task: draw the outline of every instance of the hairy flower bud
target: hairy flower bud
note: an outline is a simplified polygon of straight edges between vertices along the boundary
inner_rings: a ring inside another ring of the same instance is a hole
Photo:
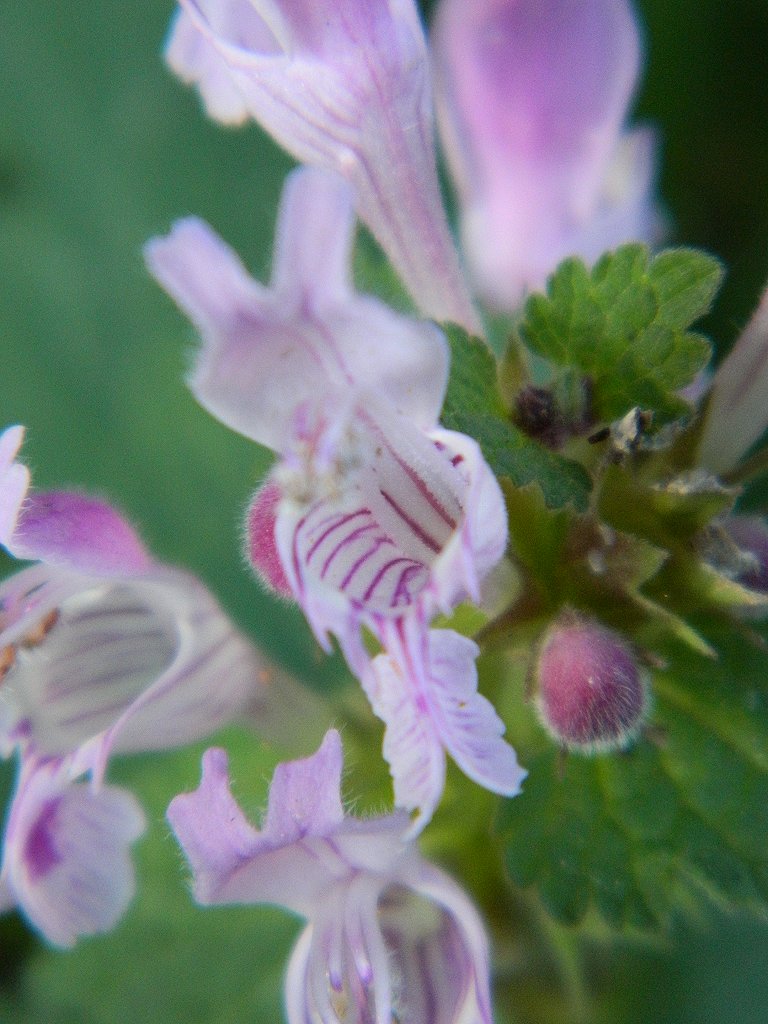
[[[636,736],[648,709],[648,692],[647,681],[626,641],[617,633],[594,621],[567,613],[552,625],[543,640],[536,663],[536,706],[542,723],[549,733],[565,748],[587,754],[625,748]]]

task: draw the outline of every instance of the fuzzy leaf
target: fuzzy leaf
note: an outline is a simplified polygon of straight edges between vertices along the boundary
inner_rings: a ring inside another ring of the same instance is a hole
[[[526,762],[530,773],[521,796],[504,804],[497,824],[506,844],[506,864],[515,885],[534,886],[552,915],[563,921],[578,922],[591,907],[610,926],[620,930],[665,928],[682,912],[712,900],[768,913],[768,725],[767,657],[763,651],[746,643],[734,644],[732,631],[709,635],[720,656],[715,662],[672,646],[667,649],[670,670],[656,675],[651,723],[658,740],[641,739],[629,752],[587,759],[571,755],[560,773],[553,748]],[[516,724],[510,723],[512,743]]]
[[[654,543],[668,549],[690,546],[696,533],[709,525],[712,520],[732,509],[739,491],[727,488],[717,480],[695,473],[669,480],[662,486],[653,481],[649,482],[619,466],[610,466],[604,474],[600,491],[599,510],[601,517],[613,526],[645,537]]]
[[[716,259],[693,249],[670,249],[651,259],[646,246],[629,244],[603,256],[590,272],[578,259],[565,260],[549,279],[546,295],[531,295],[519,333],[531,350],[556,365],[575,368],[592,382],[594,414],[598,420],[609,421],[618,418],[636,405],[653,411],[658,422],[677,418],[686,412],[687,406],[677,393],[707,364],[712,350],[707,339],[686,329],[709,310],[723,273]]]

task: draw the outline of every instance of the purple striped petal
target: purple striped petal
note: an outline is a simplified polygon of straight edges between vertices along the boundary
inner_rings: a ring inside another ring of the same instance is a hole
[[[98,580],[37,565],[9,579],[0,588],[4,608],[18,606],[22,617],[0,636],[2,642],[14,641],[15,660],[3,684],[6,700],[14,713],[4,723],[6,744],[15,730],[45,755],[62,755],[79,748],[79,769],[93,768],[100,776],[110,752],[164,749],[197,739],[232,719],[259,696],[264,663],[233,628],[213,598],[197,580],[184,573],[158,567],[150,574],[118,582]]]
[[[23,441],[24,435],[24,426],[13,426],[7,428],[0,436],[0,545],[8,545],[13,534],[20,508],[29,486],[30,479],[27,467],[14,461]]]
[[[362,682],[374,712],[385,724],[386,728],[383,744],[383,752],[393,778],[395,805],[410,812],[417,811],[413,829],[418,832],[430,821],[440,801],[445,786],[446,766],[445,750],[437,731],[426,696],[414,680],[415,672],[409,676],[404,675],[412,666],[400,666],[387,654],[375,656]]]
[[[136,887],[129,853],[131,845],[145,829],[145,818],[134,797],[124,789],[107,785],[96,792],[89,784],[68,782],[66,763],[25,764],[13,803],[5,838],[3,869],[4,882],[19,908],[51,944],[70,948],[81,937],[111,930],[125,911]]]
[[[288,1024],[313,1024],[318,1021],[352,1020],[362,1022],[406,1021],[410,1024],[491,1024],[488,945],[480,918],[467,896],[449,877],[423,861],[410,861],[408,869],[389,881],[362,877],[322,906],[293,949],[286,976],[285,997]]]
[[[464,456],[457,456],[441,441],[436,442],[369,394],[353,402],[348,408],[307,413],[296,430],[294,446],[275,472],[285,497],[278,510],[275,532],[277,547],[287,579],[321,645],[329,648],[329,634],[335,634],[354,673],[363,674],[370,660],[359,639],[362,621],[379,634],[380,621],[415,614],[422,620],[453,598],[467,594],[467,579],[476,588],[477,574],[472,563],[474,549],[467,539],[476,527],[465,524],[464,503],[473,486],[463,466]],[[506,517],[501,517],[501,551],[506,539]]]
[[[470,640],[450,630],[430,630],[426,637],[420,627],[407,623],[390,628],[385,636],[385,653],[375,657],[363,682],[374,711],[385,723],[384,753],[394,780],[396,805],[418,812],[413,826],[420,831],[429,821],[441,797],[445,779],[445,751],[449,753],[466,775],[489,790],[507,796],[517,795],[526,773],[518,764],[514,750],[502,738],[505,728],[489,701],[478,693],[475,661],[479,648]]]
[[[365,396],[350,412],[347,425],[321,413],[317,429],[296,439],[296,456],[285,461],[281,473],[285,494],[300,493],[302,501],[286,502],[278,514],[277,541],[284,566],[300,602],[312,586],[333,591],[360,610],[394,616],[411,606],[430,579],[430,568],[454,536],[464,517],[463,504],[468,485],[465,474],[454,465],[451,453],[372,396]],[[305,437],[312,435],[312,447],[308,453]]]
[[[518,794],[527,772],[519,766],[513,748],[501,738],[506,729],[490,702],[477,692],[477,674],[475,663],[479,650],[474,642],[450,630],[431,630],[429,636],[429,680],[439,735],[447,750],[467,776],[491,791],[510,797]]]
[[[475,1024],[493,1024],[490,988],[490,954],[484,926],[476,909],[464,891],[447,875],[429,863],[422,863],[410,881],[414,891],[442,911],[438,923],[420,932],[403,929],[401,943],[406,946],[399,958],[406,979],[405,986],[409,994],[408,1007],[424,1006],[422,1018],[414,1012],[413,1020],[455,1024],[465,1021]],[[383,912],[383,925],[386,932],[386,914]]]
[[[428,62],[422,29],[413,0],[306,4],[300,13],[296,2],[263,0],[253,4],[263,19],[262,27],[254,26],[252,11],[242,23],[243,0],[181,0],[182,12],[174,24],[168,52],[173,69],[186,81],[198,83],[210,113],[237,122],[245,110],[298,160],[339,173],[353,186],[358,211],[398,270],[422,312],[438,320],[456,322],[477,331],[478,320],[465,285],[443,207],[436,170]],[[243,101],[242,106],[222,83],[225,66]],[[203,41],[194,42],[195,31]]]
[[[354,293],[348,276],[353,216],[350,193],[343,181],[328,173],[304,168],[297,170],[287,178],[278,219],[275,263],[271,288],[267,289],[251,279],[234,253],[203,223],[192,218],[178,223],[167,238],[152,240],[145,251],[150,270],[198,328],[203,341],[189,383],[199,402],[229,427],[278,451],[284,451],[294,413],[303,404],[344,394],[355,388],[371,389],[422,428],[434,427],[445,394],[448,360],[445,339],[436,326],[399,315],[377,299]]]
[[[423,434],[372,396],[365,396],[343,408],[302,417],[293,447],[275,472],[283,493],[274,529],[277,548],[287,580],[320,643],[329,650],[329,634],[335,634],[353,671],[362,677],[370,661],[359,639],[362,622],[381,638],[387,622],[411,616],[424,626],[439,610],[448,613],[464,598],[479,599],[480,581],[502,556],[507,541],[507,522],[503,496],[476,443],[463,435],[441,430]]]

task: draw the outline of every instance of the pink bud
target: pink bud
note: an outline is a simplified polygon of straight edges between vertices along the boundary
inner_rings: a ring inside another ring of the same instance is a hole
[[[536,667],[536,705],[542,724],[559,743],[568,749],[587,754],[625,748],[636,736],[648,710],[648,693],[647,680],[639,668],[630,647],[620,635],[594,621],[566,612],[551,626],[542,643]]]
[[[266,585],[280,596],[289,598],[293,597],[290,585],[285,575],[275,541],[275,524],[278,505],[282,497],[281,488],[273,481],[268,481],[254,496],[248,512],[246,524],[246,544],[247,556],[252,566]]]

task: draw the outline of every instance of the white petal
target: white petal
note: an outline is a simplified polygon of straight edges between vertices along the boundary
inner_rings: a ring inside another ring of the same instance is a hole
[[[475,602],[479,601],[480,583],[502,557],[506,549],[508,536],[507,512],[501,488],[484,459],[477,442],[465,435],[454,431],[437,430],[430,433],[433,442],[443,445],[452,455],[452,463],[465,477],[464,515],[461,526],[434,564],[432,589],[437,607],[448,614],[460,601],[469,598]]]
[[[30,475],[26,465],[13,461],[23,441],[24,431],[23,426],[13,426],[6,429],[0,436],[0,544],[7,545],[13,533],[19,511],[29,486]]]
[[[756,311],[715,374],[700,447],[699,458],[702,465],[716,473],[723,473],[734,468],[760,438],[768,426],[768,288],[763,295]]]
[[[445,783],[445,754],[446,750],[470,779],[495,792],[509,796],[517,795],[526,773],[519,766],[513,749],[501,738],[505,728],[489,701],[478,693],[475,661],[479,648],[470,640],[450,630],[430,630],[427,635],[420,623],[408,621],[388,627],[384,636],[386,654],[376,656],[362,682],[375,712],[385,723],[384,754],[393,777],[396,805],[419,812],[413,826],[420,830],[429,821],[440,800]]]
[[[434,427],[444,395],[447,378],[447,344],[437,327],[397,313],[375,298],[354,293],[348,283],[352,222],[351,193],[340,177],[307,168],[294,171],[287,179],[278,219],[273,286],[269,291],[250,279],[236,255],[203,223],[191,218],[178,223],[168,237],[151,241],[145,251],[150,270],[194,322],[203,340],[189,384],[203,406],[233,429],[276,450],[284,451],[292,417],[301,404],[336,398],[354,388],[371,389],[420,426]]]
[[[468,777],[494,792],[507,796],[517,795],[527,772],[519,766],[513,748],[501,738],[506,728],[489,701],[477,692],[477,674],[475,661],[479,652],[476,644],[452,630],[431,630],[429,636],[429,680],[437,731],[447,750]]]
[[[368,673],[362,681],[374,712],[386,725],[383,747],[383,754],[389,765],[394,785],[395,805],[410,811],[418,811],[413,827],[418,831],[428,823],[441,799],[445,783],[445,751],[423,696],[413,678],[406,678],[404,674],[409,666],[402,667],[389,656],[384,654],[373,659]]]
[[[101,775],[109,752],[164,749],[197,739],[237,716],[247,703],[258,695],[261,664],[252,648],[235,631],[207,590],[191,576],[171,570],[157,569],[151,576],[115,583],[78,578],[79,592],[71,593],[58,605],[58,617],[43,640],[27,648],[20,646],[4,687],[37,749],[46,754],[63,754],[93,739],[89,749],[81,751],[80,770],[91,767]]]

